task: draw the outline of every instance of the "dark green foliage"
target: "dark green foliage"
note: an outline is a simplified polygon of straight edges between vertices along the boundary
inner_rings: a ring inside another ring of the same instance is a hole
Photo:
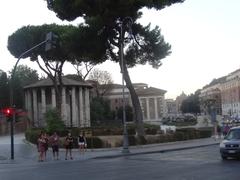
[[[23,88],[27,85],[37,81],[39,79],[37,71],[32,69],[27,66],[23,65],[19,65],[16,69],[15,74],[13,79],[11,79],[12,73],[12,71],[9,72],[10,76],[8,77],[6,73],[6,72],[0,70],[0,108],[6,107],[10,105],[10,86],[11,80],[13,80],[12,84],[14,100],[14,106],[15,104],[17,108],[23,108],[24,106],[24,92]]]
[[[4,108],[9,106],[10,101],[9,96],[9,82],[6,72],[5,72],[1,70],[0,71],[0,108]]]
[[[23,65],[19,65],[16,69],[13,81],[13,86],[14,104],[19,108],[23,108],[24,106],[24,86],[28,85],[29,84],[34,83],[39,80],[38,74],[36,70],[34,70],[27,66]],[[10,76],[11,78],[13,69],[11,72],[10,70]]]
[[[130,146],[134,146],[137,145],[137,141],[135,136],[133,135],[129,135],[128,138],[128,142]]]
[[[142,145],[147,144],[147,141],[145,137],[143,136],[137,136],[137,144]]]
[[[29,129],[25,132],[25,136],[26,140],[34,144],[37,144],[37,139],[38,141],[39,136],[41,133],[42,131],[43,133],[43,129],[31,128],[33,129]]]
[[[87,147],[90,148],[103,148],[103,143],[101,139],[97,137],[93,137],[95,136],[91,137],[87,137],[86,139],[87,143]]]
[[[75,33],[79,29],[73,26],[62,26],[54,24],[50,24],[52,25],[32,26],[25,26],[19,29],[10,36],[8,38],[8,49],[12,55],[18,58],[22,53],[31,48],[37,44],[45,40],[46,34],[49,32],[53,32],[59,36],[59,38],[61,45],[53,51],[49,52],[45,52],[45,46],[40,47],[34,50],[30,53],[26,54],[23,58],[30,57],[33,59],[31,60],[36,60],[37,56],[41,56],[42,59],[46,61],[60,61],[69,60],[67,61],[75,60],[74,54],[73,54],[71,49],[72,47],[72,43],[73,39],[71,38],[75,38]]]
[[[52,110],[48,110],[45,115],[47,125],[46,127],[46,131],[50,134],[51,134],[56,131],[57,132],[61,132],[65,131],[65,126],[63,121],[62,121],[60,116],[59,115],[59,114],[56,109],[50,109]]]
[[[199,90],[197,91],[193,94],[192,94],[185,99],[182,103],[181,107],[181,111],[184,113],[193,113],[195,114],[200,113],[200,105],[199,96],[200,92]]]
[[[125,106],[126,120],[128,122],[132,122],[133,120],[133,110],[131,106],[127,105]],[[123,119],[123,107],[120,107],[117,111],[117,118],[121,120]]]
[[[103,125],[106,124],[111,123],[112,120],[113,122],[113,112],[111,110],[109,101],[105,99],[102,97],[95,97],[91,100],[90,107],[91,107],[90,110],[91,121],[93,126],[99,125]]]
[[[157,132],[159,128],[158,126],[158,129],[154,128],[147,128],[145,129],[145,133],[149,135],[153,135],[157,134]]]
[[[117,17],[125,17],[129,16],[135,18],[140,18],[142,14],[138,11],[144,7],[151,8],[155,8],[156,10],[160,10],[167,6],[176,3],[185,1],[183,0],[139,0],[123,1],[101,0],[96,1],[80,0],[65,1],[61,0],[47,0],[48,8],[56,12],[59,18],[64,19],[71,21],[80,16],[85,17],[86,20],[89,17],[96,17],[100,16],[106,21],[110,23],[112,19],[114,19]]]

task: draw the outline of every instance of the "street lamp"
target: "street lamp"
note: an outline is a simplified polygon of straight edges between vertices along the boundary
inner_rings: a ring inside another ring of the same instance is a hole
[[[34,46],[21,54],[20,55],[18,58],[18,59],[14,66],[11,77],[10,86],[10,106],[12,109],[12,119],[10,121],[10,127],[11,145],[11,158],[13,161],[14,157],[14,124],[13,124],[16,120],[16,116],[14,100],[13,88],[14,78],[17,66],[21,58],[28,53],[44,44],[48,43],[47,46],[50,42],[51,43],[56,39],[56,35],[51,32],[46,35],[46,39],[43,41]],[[46,50],[47,51],[54,47],[47,47]]]
[[[124,76],[124,61],[123,56],[124,52],[124,41],[123,26],[125,25],[131,33],[132,19],[129,17],[127,17],[123,19],[121,23],[120,21],[120,60],[121,64],[122,82],[122,97],[123,117],[123,146],[122,153],[129,153],[129,147],[127,127],[126,120],[126,111],[125,104],[126,106],[125,99],[125,93]]]

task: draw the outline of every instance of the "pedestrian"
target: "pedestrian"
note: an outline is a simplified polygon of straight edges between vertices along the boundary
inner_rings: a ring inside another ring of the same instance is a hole
[[[73,138],[70,132],[69,132],[66,138],[65,139],[65,150],[66,148],[65,160],[69,159],[68,158],[68,155],[69,153],[70,159],[73,159],[72,154],[73,142]]]
[[[53,155],[54,160],[59,160],[59,145],[60,139],[57,133],[58,132],[54,132],[52,136],[50,138],[50,142],[52,147]]]
[[[80,153],[80,154],[83,153],[84,154],[85,149],[87,146],[86,137],[85,139],[84,133],[80,133],[78,137],[78,142]]]
[[[223,135],[226,136],[230,128],[228,124],[227,123],[224,127]]]
[[[49,138],[47,133],[45,133],[47,132],[43,133],[43,136],[45,140],[44,147],[45,151],[44,152],[45,160],[46,158],[46,157],[48,149]]]
[[[37,148],[38,146],[39,157],[38,161],[41,162],[43,162],[45,158],[45,142],[46,144],[45,138],[43,133],[42,132],[39,136],[38,141],[37,140],[38,145]]]

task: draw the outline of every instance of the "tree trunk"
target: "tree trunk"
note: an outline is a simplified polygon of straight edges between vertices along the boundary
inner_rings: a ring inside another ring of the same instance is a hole
[[[133,106],[134,113],[134,117],[136,125],[137,136],[140,137],[142,137],[146,134],[144,133],[143,118],[142,111],[139,99],[133,86],[129,75],[128,70],[124,61],[123,62],[124,73],[124,77],[126,84],[126,85],[130,93]],[[120,68],[121,66],[121,61],[120,63]]]
[[[61,107],[62,103],[62,88],[60,85],[59,87],[57,83],[54,83],[54,87],[56,95],[56,108],[58,112],[60,117],[61,117],[62,113],[62,105]]]

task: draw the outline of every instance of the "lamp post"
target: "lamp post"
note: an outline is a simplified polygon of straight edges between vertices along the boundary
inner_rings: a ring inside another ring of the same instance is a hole
[[[124,38],[123,27],[125,22],[126,27],[130,29],[128,30],[131,30],[132,20],[130,17],[127,17],[123,19],[121,23],[120,21],[120,61],[121,65],[122,81],[122,98],[123,116],[123,146],[122,153],[127,153],[131,152],[129,150],[128,133],[127,131],[126,116],[126,110],[125,105],[126,107],[125,96],[124,73],[125,73],[124,68],[124,60],[123,56],[124,52]]]
[[[14,123],[16,120],[16,116],[14,100],[13,88],[14,78],[17,66],[21,58],[28,53],[37,48],[46,43],[51,43],[52,39],[49,39],[48,34],[47,35],[46,40],[43,41],[34,46],[21,54],[20,55],[18,58],[18,59],[14,66],[11,77],[10,86],[10,107],[13,109],[12,114],[12,118],[10,122],[10,128],[11,144],[11,158],[13,161],[14,157]]]

